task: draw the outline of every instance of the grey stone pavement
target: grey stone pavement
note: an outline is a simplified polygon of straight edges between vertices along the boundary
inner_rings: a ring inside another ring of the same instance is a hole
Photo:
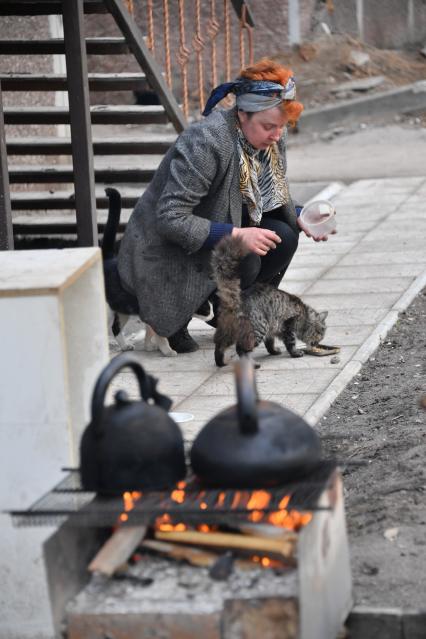
[[[324,195],[337,191],[332,198],[337,209],[338,233],[325,242],[317,243],[302,234],[298,251],[281,285],[283,289],[296,294],[319,311],[328,310],[328,326],[324,343],[341,346],[340,361],[333,364],[330,357],[305,356],[298,359],[291,359],[285,350],[278,356],[269,356],[262,344],[256,350],[253,358],[262,365],[255,375],[260,398],[277,402],[293,410],[314,425],[374,351],[405,308],[426,283],[426,177],[404,177],[388,179],[366,179],[354,182],[348,186],[334,184]],[[237,356],[232,352],[231,364],[219,370],[215,365],[213,355],[213,340],[214,330],[200,320],[191,320],[190,331],[201,346],[198,352],[167,358],[158,352],[135,351],[146,371],[159,379],[159,389],[173,399],[172,411],[190,413],[194,419],[180,424],[186,441],[190,442],[204,424],[222,409],[236,403],[232,362]],[[114,382],[114,387],[126,388],[132,398],[137,396],[136,382],[131,372],[124,371]],[[112,355],[118,351],[111,341]]]

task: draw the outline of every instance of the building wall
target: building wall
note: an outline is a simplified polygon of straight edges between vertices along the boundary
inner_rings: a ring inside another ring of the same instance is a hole
[[[426,0],[335,0],[332,16],[324,12],[323,18],[330,26],[340,32],[349,33],[378,48],[402,48],[408,45],[424,44],[426,37]],[[324,3],[319,2],[318,6]]]

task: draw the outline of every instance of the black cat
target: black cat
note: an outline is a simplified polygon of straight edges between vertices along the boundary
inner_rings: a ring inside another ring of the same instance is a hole
[[[120,221],[121,209],[121,196],[118,190],[114,188],[105,188],[109,201],[109,209],[102,242],[102,251],[106,298],[110,311],[110,323],[113,334],[122,351],[131,350],[135,347],[126,341],[122,331],[131,315],[140,315],[139,305],[136,297],[125,290],[121,283],[118,271],[115,247],[117,233]],[[166,356],[176,356],[177,354],[170,346],[166,337],[158,336],[150,326],[146,324],[146,329],[143,349],[148,351],[159,350]]]

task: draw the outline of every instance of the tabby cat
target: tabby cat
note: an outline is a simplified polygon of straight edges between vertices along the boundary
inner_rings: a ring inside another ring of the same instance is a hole
[[[220,301],[217,328],[214,339],[215,345],[215,359],[217,367],[226,365],[224,357],[226,349],[235,343],[238,355],[249,353],[263,340],[268,352],[274,356],[281,352],[274,344],[275,336],[282,340],[291,357],[302,357],[305,351],[296,348],[296,337],[309,346],[315,346],[323,339],[326,328],[325,321],[328,311],[319,313],[305,303],[298,297],[264,283],[257,283],[242,292],[240,287],[239,264],[247,251],[240,239],[228,235],[219,242],[212,253],[212,262],[213,277],[217,284],[217,293]]]

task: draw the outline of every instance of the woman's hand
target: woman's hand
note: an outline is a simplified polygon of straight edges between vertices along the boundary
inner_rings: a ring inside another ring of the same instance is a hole
[[[312,235],[304,224],[300,217],[298,217],[297,220],[298,225],[305,234],[306,236],[311,238],[315,241],[318,242],[323,241],[327,241],[328,239],[328,235],[324,235],[316,237]],[[330,234],[332,235],[337,233],[337,230],[333,230]]]
[[[265,255],[272,249],[276,248],[277,244],[281,243],[281,239],[275,232],[268,229],[264,229],[259,227],[243,227],[245,228],[234,227],[232,231],[232,236],[241,238],[248,251],[253,252],[261,256]]]

